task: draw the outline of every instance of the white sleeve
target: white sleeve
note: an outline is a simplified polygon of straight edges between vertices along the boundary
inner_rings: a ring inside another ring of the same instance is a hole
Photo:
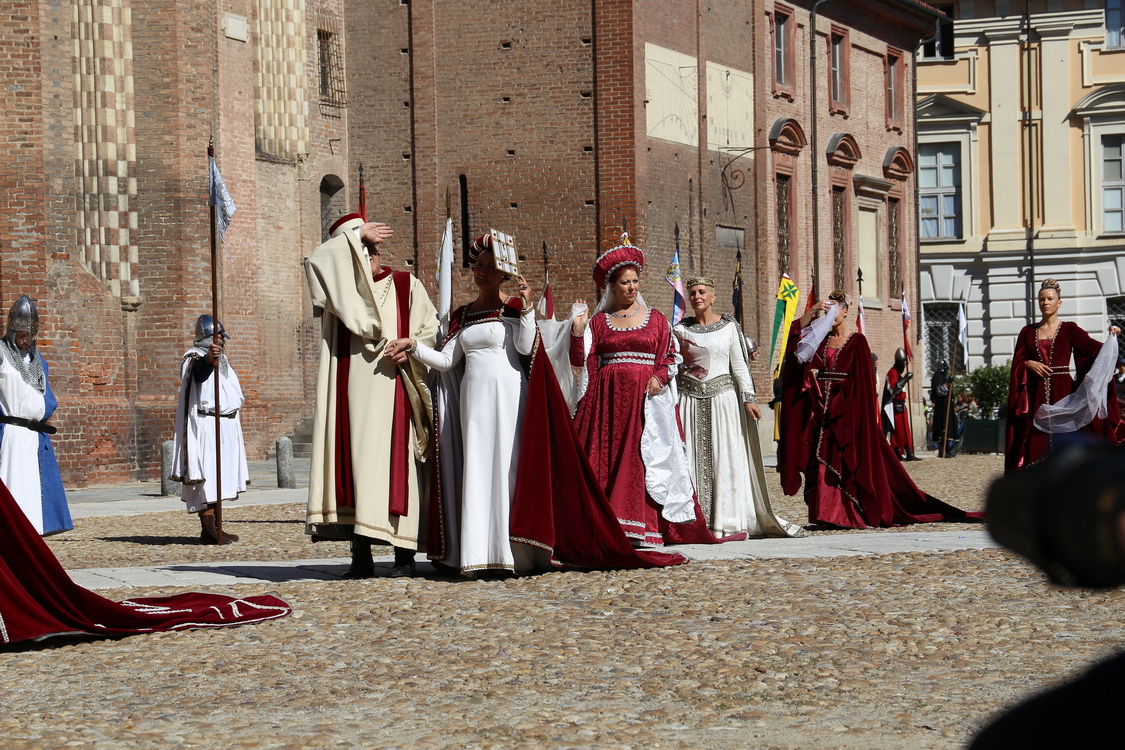
[[[519,317],[519,325],[515,341],[515,346],[518,353],[522,355],[531,355],[534,344],[536,330],[537,329],[534,312],[529,313],[521,313]]]
[[[745,356],[743,344],[741,340],[742,334],[737,324],[732,323],[727,326],[729,345],[729,356],[732,373],[739,384],[740,395],[743,402],[751,402],[755,400],[756,392]]]
[[[450,370],[459,362],[463,355],[463,351],[460,345],[460,335],[455,335],[440,352],[419,342],[415,351],[410,355],[423,364],[435,370],[443,372]]]

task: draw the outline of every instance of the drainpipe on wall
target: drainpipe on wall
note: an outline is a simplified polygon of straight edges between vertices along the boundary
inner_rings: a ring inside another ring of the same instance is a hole
[[[912,130],[913,156],[915,163],[915,173],[913,183],[914,203],[915,207],[914,246],[914,259],[916,283],[916,291],[915,310],[918,320],[915,330],[916,344],[921,344],[921,332],[924,326],[924,315],[921,297],[921,278],[920,245],[921,236],[920,193],[917,172],[919,142],[918,137],[917,97],[918,89],[918,51],[931,41],[939,43],[942,18],[936,18],[934,32],[930,37],[920,40],[912,52],[912,112],[913,126]]]
[[[1024,137],[1022,146],[1024,167],[1023,175],[1026,197],[1026,247],[1029,260],[1028,293],[1028,300],[1037,298],[1035,286],[1035,244],[1034,233],[1035,203],[1035,184],[1032,179],[1034,164],[1032,144],[1034,132],[1032,125],[1032,72],[1030,0],[1026,2],[1023,20],[1024,28],[1024,40],[1021,44],[1021,51],[1024,57],[1024,79],[1022,88],[1021,119],[1021,129]],[[1028,322],[1034,325],[1036,305],[1028,304]]]
[[[813,5],[810,13],[809,30],[811,121],[811,152],[812,156],[811,173],[813,241],[813,289],[820,293],[818,286],[820,264],[819,241],[819,160],[818,123],[817,90],[818,86],[817,69],[817,42],[816,27],[818,8],[829,0],[817,0]]]

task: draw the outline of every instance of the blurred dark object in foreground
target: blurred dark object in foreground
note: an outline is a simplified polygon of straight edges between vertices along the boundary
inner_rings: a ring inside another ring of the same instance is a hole
[[[1115,750],[1125,746],[1125,732],[1121,725],[1118,712],[1125,703],[1125,655],[1117,655],[1093,667],[1079,679],[1026,701],[1004,713],[980,732],[969,746],[969,750],[1059,750],[1070,748],[1085,750]]]
[[[997,542],[1029,559],[1058,584],[1096,588],[1111,588],[1125,583],[1125,552],[1121,534],[1125,510],[1125,449],[1076,437],[1055,436],[1056,450],[1043,463],[996,480],[989,491],[986,508],[990,533]]]
[[[1055,436],[1055,450],[1043,463],[995,481],[990,489],[986,507],[990,533],[1001,544],[1027,558],[1047,573],[1054,582],[1070,586],[1109,588],[1125,583],[1125,450],[1080,436]],[[1066,748],[1093,750],[1125,747],[1125,732],[1118,717],[1125,700],[1125,654],[1119,654],[1096,665],[1076,680],[1027,700],[1002,714],[977,735],[968,750],[1030,750]]]

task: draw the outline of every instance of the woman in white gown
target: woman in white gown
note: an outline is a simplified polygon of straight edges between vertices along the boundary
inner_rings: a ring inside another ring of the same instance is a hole
[[[739,325],[733,317],[714,312],[714,282],[706,277],[688,280],[686,293],[696,316],[686,318],[673,328],[681,342],[685,363],[678,377],[680,413],[685,435],[689,469],[701,507],[711,529],[717,536],[746,531],[750,537],[775,536],[784,537],[800,535],[800,528],[774,515],[770,506],[761,461],[756,422],[762,416],[755,400],[755,388],[749,369],[749,354]]]
[[[436,411],[437,459],[436,485],[430,494],[427,546],[430,559],[471,576],[487,571],[512,572],[533,568],[534,549],[510,541],[509,520],[515,481],[528,378],[518,356],[531,354],[535,341],[536,326],[529,287],[520,277],[520,297],[508,297],[499,288],[509,277],[497,268],[488,235],[475,240],[469,256],[479,297],[452,312],[450,330],[439,351],[405,338],[388,343],[387,352],[392,359],[404,352],[441,374],[438,382]]]

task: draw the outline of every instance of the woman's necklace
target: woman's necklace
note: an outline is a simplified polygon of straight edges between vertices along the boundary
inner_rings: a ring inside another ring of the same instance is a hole
[[[640,311],[640,307],[638,305],[632,312],[628,313],[619,312],[615,311],[610,313],[611,316],[621,319],[625,319],[633,317],[637,315]]]

